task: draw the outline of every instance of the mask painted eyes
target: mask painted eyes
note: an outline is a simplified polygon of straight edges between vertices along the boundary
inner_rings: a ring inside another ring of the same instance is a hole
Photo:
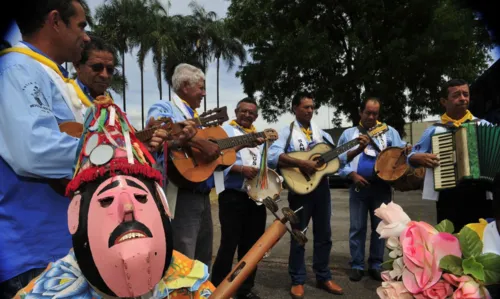
[[[148,199],[146,194],[136,194],[134,195],[136,200],[140,203],[144,204],[146,203]]]
[[[114,197],[106,197],[104,198],[103,198],[99,200],[101,207],[105,208],[110,206],[112,203],[114,199]]]

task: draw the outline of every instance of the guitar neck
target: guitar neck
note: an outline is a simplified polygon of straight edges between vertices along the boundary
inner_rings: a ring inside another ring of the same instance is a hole
[[[216,140],[216,142],[221,150],[228,149],[236,146],[243,145],[248,145],[255,141],[259,137],[263,138],[267,138],[266,137],[263,131],[259,133],[253,133],[247,134],[240,136],[231,137],[223,139]]]
[[[327,163],[332,160],[336,158],[341,154],[347,151],[351,148],[355,146],[359,143],[357,139],[354,139],[334,149],[323,154],[322,155],[323,160]]]
[[[156,127],[151,127],[151,128],[136,132],[135,133],[136,136],[139,141],[144,142],[152,138],[154,133],[157,129],[161,128],[161,126],[154,126]]]

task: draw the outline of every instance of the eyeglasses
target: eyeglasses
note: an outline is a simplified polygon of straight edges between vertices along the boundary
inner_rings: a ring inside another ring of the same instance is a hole
[[[102,72],[106,67],[106,70],[109,75],[113,75],[115,71],[115,70],[114,66],[106,65],[106,66],[102,63],[96,63],[88,66],[95,72],[99,72],[98,73]]]

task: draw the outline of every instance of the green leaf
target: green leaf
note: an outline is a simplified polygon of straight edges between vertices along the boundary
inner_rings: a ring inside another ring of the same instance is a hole
[[[435,229],[439,232],[453,233],[455,228],[452,222],[446,219],[442,221],[437,225],[436,224]]]
[[[495,284],[500,282],[500,256],[492,253],[485,253],[475,258],[477,262],[483,265],[485,277],[484,281],[487,285],[491,284]]]
[[[452,273],[453,274],[459,276],[463,275],[462,260],[461,258],[453,255],[447,255],[440,260],[439,267],[442,269]]]
[[[483,245],[482,241],[480,239],[479,235],[474,231],[468,227],[464,227],[460,232],[458,237],[460,244],[461,250],[465,258],[474,257],[478,256],[482,253]]]
[[[469,274],[473,276],[475,278],[479,280],[484,281],[485,280],[485,276],[484,267],[481,263],[478,263],[474,257],[471,257],[464,260],[463,259],[462,265],[464,272],[464,274]]]
[[[386,270],[393,270],[393,263],[395,259],[391,259],[387,260],[380,265]]]

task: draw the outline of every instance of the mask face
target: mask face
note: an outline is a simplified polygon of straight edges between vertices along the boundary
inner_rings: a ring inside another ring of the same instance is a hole
[[[122,297],[135,297],[143,295],[154,289],[168,268],[172,253],[171,228],[166,204],[155,183],[125,175],[119,175],[107,179],[98,185],[90,186],[80,194],[74,196],[68,212],[70,231],[73,235],[74,251],[83,274],[96,289],[108,295]]]

